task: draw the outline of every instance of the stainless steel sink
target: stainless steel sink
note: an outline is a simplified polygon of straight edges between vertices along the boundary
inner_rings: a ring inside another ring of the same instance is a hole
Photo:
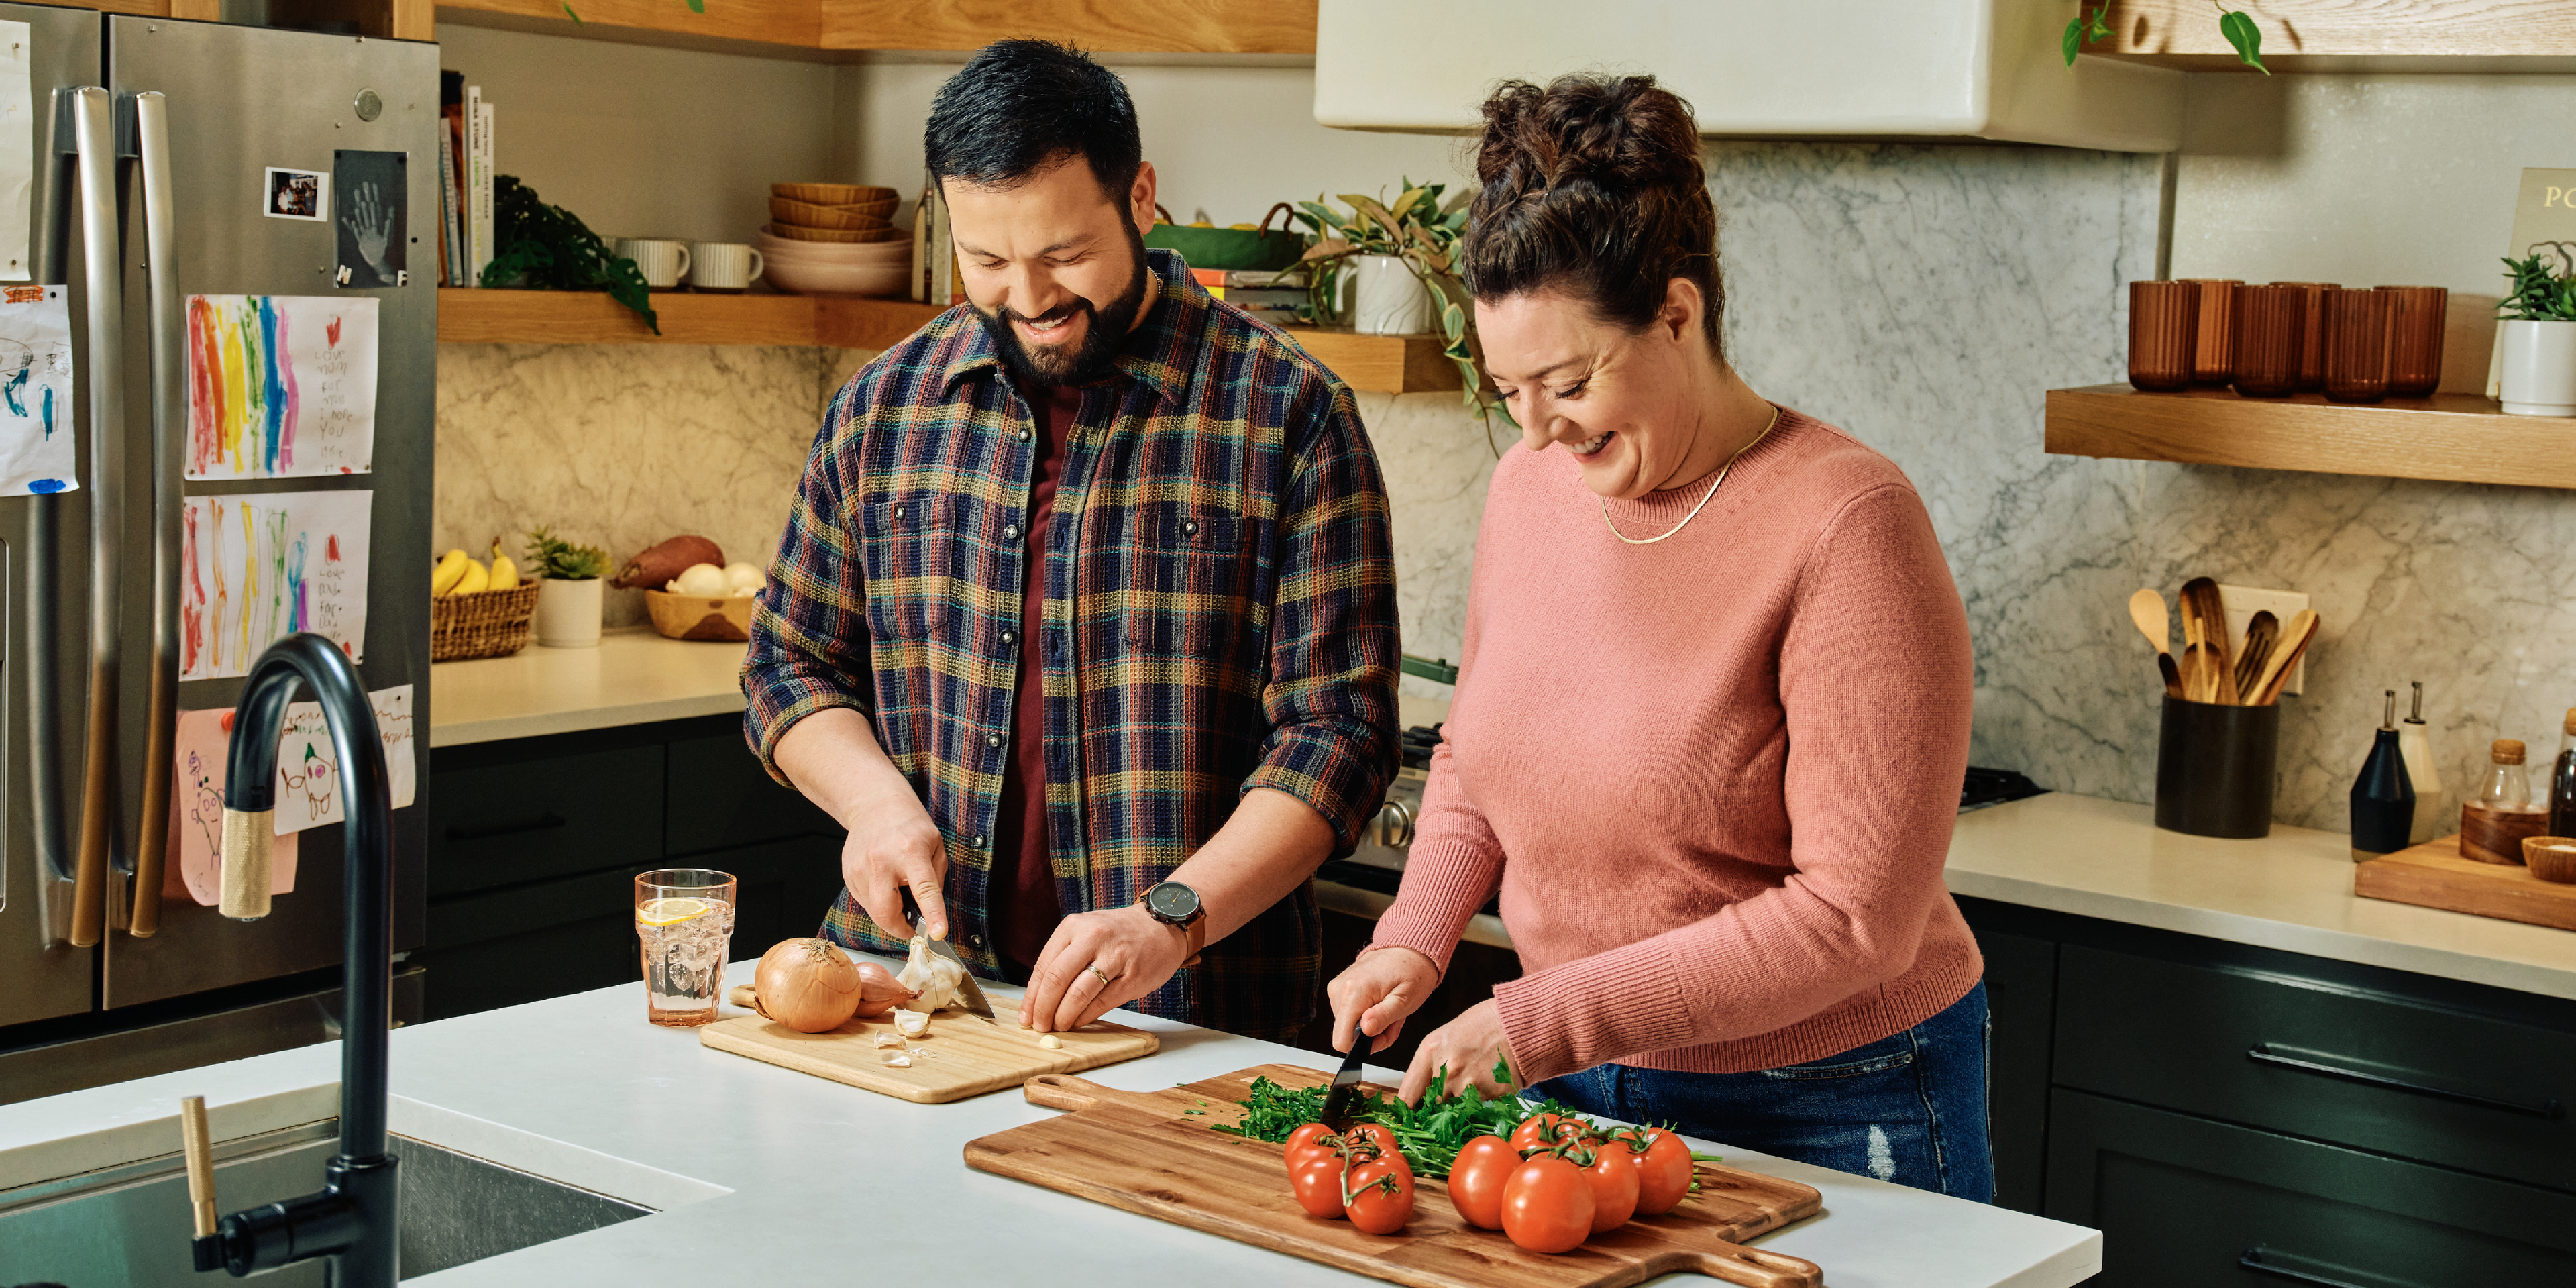
[[[222,1271],[201,1275],[193,1271],[189,1251],[190,1217],[182,1159],[175,1153],[0,1192],[0,1287],[43,1282],[73,1288],[154,1288],[229,1283]],[[410,1278],[647,1215],[655,1210],[397,1134],[391,1151],[400,1159],[401,1273]],[[217,1191],[223,1210],[238,1210],[316,1190],[336,1144],[337,1120],[321,1120],[222,1143],[215,1148]],[[259,1278],[280,1287],[325,1284],[323,1263],[304,1261]]]

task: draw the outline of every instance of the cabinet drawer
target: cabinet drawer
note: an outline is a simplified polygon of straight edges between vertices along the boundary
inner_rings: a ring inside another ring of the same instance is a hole
[[[845,834],[832,818],[793,789],[773,780],[736,731],[727,735],[676,740],[669,744],[665,837],[668,853],[675,855],[794,836],[823,835],[837,840]]]
[[[662,856],[664,748],[651,745],[496,763],[439,772],[429,803],[430,896],[437,897],[607,869],[641,871],[658,865]]]
[[[2047,1216],[2104,1231],[2105,1269],[2091,1284],[2114,1288],[2228,1285],[2268,1288],[2300,1283],[2372,1288],[2450,1288],[2456,1284],[2529,1285],[2576,1283],[2576,1197],[2060,1089],[2052,1100]]]
[[[2576,1036],[2403,998],[2240,970],[2207,968],[2069,944],[2061,953],[2055,1080],[2059,1085],[2576,1192],[2576,1129],[2566,1111],[2576,1103]]]

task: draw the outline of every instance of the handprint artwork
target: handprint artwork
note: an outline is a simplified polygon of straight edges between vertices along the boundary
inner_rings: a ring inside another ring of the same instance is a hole
[[[371,271],[376,280],[370,285],[384,285],[392,282],[393,272],[385,263],[391,216],[378,199],[376,184],[363,183],[358,185],[345,201],[340,221],[343,229],[354,238],[359,261]],[[342,285],[362,285],[353,280]]]
[[[335,154],[333,185],[339,195],[333,214],[338,248],[335,284],[345,290],[407,287],[407,219],[408,191],[404,153],[339,149]]]

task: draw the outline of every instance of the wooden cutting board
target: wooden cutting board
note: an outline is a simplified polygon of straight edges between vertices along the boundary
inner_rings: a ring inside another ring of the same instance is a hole
[[[1696,1272],[1755,1288],[1822,1288],[1822,1273],[1812,1262],[1738,1245],[1742,1241],[1819,1212],[1822,1196],[1810,1186],[1713,1164],[1700,1164],[1701,1194],[1665,1216],[1638,1219],[1558,1257],[1526,1252],[1499,1233],[1469,1227],[1456,1213],[1441,1179],[1418,1185],[1416,1212],[1402,1233],[1378,1237],[1304,1212],[1290,1196],[1282,1146],[1217,1133],[1208,1127],[1240,1121],[1239,1101],[1257,1075],[1294,1088],[1323,1084],[1329,1075],[1309,1069],[1271,1064],[1152,1093],[1122,1092],[1069,1076],[1033,1078],[1023,1091],[1029,1102],[1072,1112],[971,1141],[964,1149],[968,1166],[1361,1274],[1422,1288],[1617,1288],[1667,1273]]]
[[[2457,835],[2433,841],[2355,865],[2354,890],[2357,895],[2576,931],[2576,885],[2543,882],[2522,865],[2489,864],[2460,857]]]
[[[854,1019],[835,1030],[817,1034],[800,1033],[755,1014],[720,1021],[699,1028],[701,1044],[894,1097],[922,1103],[944,1103],[1021,1085],[1037,1074],[1076,1072],[1153,1053],[1160,1044],[1153,1033],[1103,1021],[1058,1036],[1064,1046],[1052,1050],[1039,1046],[1040,1034],[1019,1028],[1011,1018],[992,1024],[963,1011],[943,1010],[934,1016],[927,1035],[906,1042],[924,1049],[907,1069],[885,1065],[886,1051],[873,1045],[874,1034],[894,1031],[890,1020]]]

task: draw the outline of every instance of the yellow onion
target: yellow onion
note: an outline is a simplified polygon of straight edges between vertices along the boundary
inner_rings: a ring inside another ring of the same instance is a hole
[[[828,1032],[850,1019],[863,1003],[862,968],[834,945],[820,939],[802,938],[782,941],[763,954],[755,973],[755,1007],[762,1015],[796,1031],[810,1033]]]
[[[890,1012],[900,1004],[916,996],[913,991],[903,986],[892,972],[875,960],[861,960],[855,966],[860,982],[861,999],[854,1014],[862,1018],[874,1018]]]

